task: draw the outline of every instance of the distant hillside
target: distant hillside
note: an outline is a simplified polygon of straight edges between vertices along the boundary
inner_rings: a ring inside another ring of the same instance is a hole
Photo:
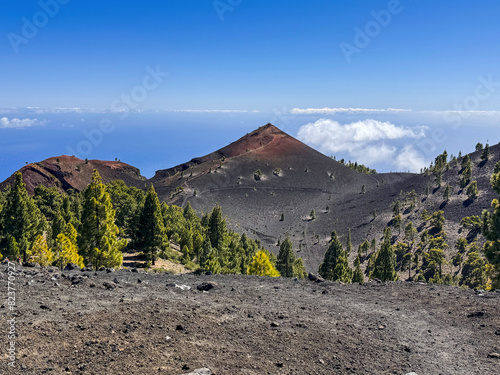
[[[495,163],[500,160],[500,145],[490,147],[490,158],[486,163],[480,159],[481,152],[470,153],[472,180],[478,181],[479,197],[469,201],[464,189],[460,188],[461,159],[447,164],[443,168],[440,188],[433,173],[423,174],[399,173],[367,174],[359,173],[311,148],[268,123],[221,149],[172,168],[158,171],[152,179],[148,180],[141,176],[138,169],[120,162],[84,161],[73,157],[61,156],[25,166],[20,170],[30,192],[39,184],[57,187],[62,190],[72,189],[81,190],[90,182],[92,169],[98,169],[105,183],[119,178],[128,185],[143,188],[152,182],[161,200],[184,207],[188,201],[197,212],[208,212],[219,203],[231,229],[260,240],[265,247],[276,254],[279,250],[278,243],[289,234],[298,256],[302,257],[308,270],[316,272],[323,259],[332,231],[336,230],[345,246],[349,229],[352,235],[353,251],[349,260],[353,262],[359,244],[366,240],[380,242],[385,228],[392,223],[394,202],[401,201],[401,229],[392,226],[393,242],[403,241],[405,226],[411,221],[417,229],[416,239],[431,225],[421,218],[424,208],[430,214],[439,210],[444,211],[448,247],[445,251],[448,261],[454,253],[454,244],[459,237],[466,237],[470,243],[476,236],[482,245],[481,236],[461,227],[460,222],[466,216],[481,215],[482,210],[488,209],[494,196],[489,182]],[[451,188],[450,198],[446,203],[443,194],[447,183]],[[0,185],[4,186],[12,181],[12,177]],[[314,209],[315,219],[309,216]],[[410,203],[412,190],[414,205]]]
[[[118,161],[82,160],[73,156],[60,156],[50,158],[40,162],[28,164],[19,170],[23,176],[23,181],[26,183],[28,192],[32,195],[35,187],[40,184],[50,187],[56,187],[61,191],[66,191],[72,189],[79,191],[83,190],[90,182],[93,170],[97,168],[105,183],[118,179],[123,181],[129,186],[144,187],[147,179],[141,175],[139,169]],[[1,190],[8,184],[12,184],[15,180],[14,174],[0,184]]]

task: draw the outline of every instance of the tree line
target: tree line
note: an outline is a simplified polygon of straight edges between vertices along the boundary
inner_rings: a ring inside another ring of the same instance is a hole
[[[158,259],[171,259],[183,264],[189,269],[225,274],[251,274],[263,276],[287,276],[306,277],[305,269],[301,258],[296,258],[289,238],[282,243],[278,257],[261,247],[259,241],[249,238],[245,233],[241,235],[229,229],[218,204],[210,212],[199,217],[189,203],[183,208],[160,201],[153,185],[146,191],[127,186],[121,179],[104,184],[97,170],[94,170],[90,184],[81,193],[70,189],[65,193],[40,185],[35,188],[33,197],[29,195],[20,172],[16,173],[14,185],[0,192],[0,258],[20,259],[24,262],[33,262],[45,266],[53,265],[63,268],[70,263],[95,268],[118,268],[122,266],[124,251],[140,251],[149,265],[154,266]],[[171,243],[178,244],[181,252],[172,251]]]
[[[348,282],[363,282],[365,278],[392,281],[398,280],[400,272],[408,271],[408,279],[434,283],[486,289],[500,288],[500,206],[499,199],[495,199],[491,202],[492,210],[483,210],[482,217],[478,216],[463,217],[460,224],[464,230],[470,230],[466,238],[459,238],[455,244],[456,253],[450,260],[446,260],[443,250],[450,246],[446,243],[447,234],[444,229],[446,219],[442,210],[430,214],[424,209],[421,214],[421,222],[418,232],[412,222],[408,222],[404,228],[403,240],[395,243],[395,237],[391,237],[391,227],[398,229],[401,235],[403,204],[397,200],[393,205],[393,217],[384,231],[383,239],[378,250],[376,238],[364,241],[358,248],[353,269],[349,266],[348,260],[352,247],[349,231],[347,241],[347,249],[345,250],[336,233],[333,231],[323,262],[319,268],[320,275],[326,279]],[[494,191],[500,196],[500,161],[495,166],[490,182]],[[417,195],[413,190],[408,195],[406,201],[410,209],[414,209]],[[470,160],[464,157],[462,178],[465,170],[465,181],[469,181],[470,177],[467,171],[470,167]],[[446,162],[446,153],[436,158],[436,169],[441,170]],[[486,241],[482,248],[478,245],[476,237],[482,231]],[[359,265],[366,261],[364,274]],[[445,266],[450,266],[450,272],[444,272]],[[453,276],[453,266],[457,271]],[[461,271],[461,277],[455,276]],[[485,260],[480,254],[484,254]],[[416,235],[420,231],[420,236]]]

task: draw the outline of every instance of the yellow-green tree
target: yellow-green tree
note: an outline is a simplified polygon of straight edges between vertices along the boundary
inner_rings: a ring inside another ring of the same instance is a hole
[[[268,256],[266,255],[264,251],[258,251],[254,256],[247,270],[247,274],[250,275],[266,276],[275,277],[279,277],[280,273],[274,268],[270,261]]]
[[[31,261],[39,264],[42,266],[48,266],[52,264],[54,259],[52,251],[48,247],[46,240],[43,235],[39,235],[36,239],[31,249],[28,253],[28,257]]]
[[[84,267],[83,257],[78,254],[78,249],[76,245],[71,241],[69,237],[62,233],[57,236],[55,247],[56,259],[56,264],[62,269],[67,265],[71,263],[78,265],[80,267]]]

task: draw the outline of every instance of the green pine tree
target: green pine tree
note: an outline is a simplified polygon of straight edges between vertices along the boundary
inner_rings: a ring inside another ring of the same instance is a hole
[[[346,248],[346,254],[349,255],[352,251],[353,247],[352,242],[351,230],[349,227],[348,232],[348,234]]]
[[[383,241],[380,249],[376,257],[373,271],[370,277],[373,278],[377,278],[383,281],[393,281],[399,279],[396,270],[395,272],[396,259],[394,251],[390,241],[391,236],[390,229],[386,228]]]
[[[158,254],[168,248],[168,239],[166,235],[159,199],[153,185],[151,185],[147,192],[146,198],[139,217],[138,234],[138,245],[142,251],[146,254],[148,260],[152,262],[152,265],[155,265]]]
[[[493,199],[491,206],[493,209],[493,213],[486,210],[483,211],[483,233],[487,240],[484,246],[484,252],[487,259],[493,267],[492,287],[495,288],[500,289],[500,203],[498,199]],[[500,197],[500,161],[495,166],[495,170],[490,181],[493,189]]]
[[[280,246],[280,250],[277,259],[277,269],[281,275],[281,276],[286,277],[294,277],[294,270],[293,268],[295,260],[295,256],[292,243],[287,236]]]
[[[120,240],[117,238],[119,230],[115,223],[115,212],[112,205],[110,197],[97,170],[94,170],[91,183],[83,192],[83,205],[81,230],[79,240],[79,247],[86,263],[92,264],[94,268],[107,267],[117,268],[121,266],[123,259],[122,251],[127,244],[125,239]]]
[[[332,234],[330,244],[325,254],[323,262],[319,268],[319,273],[323,278],[336,281],[350,282],[352,277],[352,271],[348,264],[347,255],[344,251],[341,243],[335,231],[333,231]]]
[[[364,281],[364,276],[362,271],[360,267],[360,262],[358,261],[353,274],[352,282],[355,283],[363,283]],[[359,259],[359,256],[358,257]]]
[[[476,199],[479,193],[478,187],[476,181],[472,181],[468,187],[466,193],[469,199],[472,200]]]
[[[43,234],[45,222],[39,209],[32,198],[28,194],[20,172],[15,173],[15,181],[14,185],[6,197],[6,202],[2,212],[2,223],[4,234],[6,238],[13,237],[19,249],[19,253],[25,262],[27,259],[27,253],[38,236]]]
[[[222,216],[222,210],[220,206],[216,205],[211,212],[208,227],[208,236],[211,242],[211,246],[219,251],[223,249],[225,235],[227,231],[226,227],[226,223]]]

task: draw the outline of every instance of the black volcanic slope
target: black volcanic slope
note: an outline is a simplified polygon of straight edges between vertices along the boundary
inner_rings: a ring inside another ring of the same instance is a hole
[[[394,174],[368,175],[358,173],[320,153],[271,125],[265,125],[221,150],[168,170],[158,171],[152,181],[161,199],[183,206],[189,201],[196,210],[207,212],[216,204],[220,204],[230,221],[230,226],[240,232],[246,232],[262,241],[263,245],[275,252],[278,239],[288,233],[310,269],[316,269],[321,261],[325,250],[325,244],[334,228],[341,234],[350,229],[359,237],[369,233],[372,210],[383,211],[387,209],[387,202],[380,199],[381,191],[386,195],[397,195],[401,189],[408,188],[418,176],[411,174]],[[308,216],[313,208],[318,218],[310,221]],[[259,169],[262,173],[261,179],[257,180],[254,175]],[[368,194],[359,194],[364,184]],[[279,221],[282,213],[285,221]]]
[[[495,164],[500,158],[500,145],[492,146],[490,160],[485,163],[480,160],[480,152],[471,153],[473,180],[477,180],[480,193],[478,199],[471,202],[459,186],[460,166],[453,163],[442,175],[443,184],[438,188],[433,175],[398,173],[368,175],[358,173],[309,147],[269,124],[246,135],[232,144],[210,154],[172,168],[160,171],[149,181],[141,176],[138,169],[121,162],[85,161],[72,157],[51,158],[22,168],[21,172],[30,192],[39,184],[59,187],[62,191],[71,188],[81,191],[90,181],[92,169],[98,169],[105,183],[115,179],[122,179],[130,186],[143,188],[153,182],[161,200],[184,207],[189,201],[197,212],[209,212],[215,204],[221,205],[230,228],[260,240],[264,246],[274,253],[278,252],[277,242],[288,233],[298,254],[302,257],[309,271],[316,272],[324,256],[332,230],[336,230],[345,244],[349,227],[352,233],[352,241],[355,248],[366,239],[381,239],[384,229],[392,219],[392,205],[397,200],[405,201],[407,192],[414,190],[418,196],[416,208],[402,210],[403,226],[411,220],[421,232],[429,227],[419,219],[424,208],[430,213],[443,209],[446,219],[447,242],[451,252],[458,236],[466,236],[459,224],[462,217],[481,214],[482,210],[489,208],[494,195],[489,182]],[[454,191],[449,202],[443,204],[443,190],[448,182]],[[402,240],[403,233],[393,229],[394,241]],[[309,214],[314,208],[317,218],[310,221]],[[11,182],[11,178],[0,184],[0,188]],[[364,184],[367,193],[360,194]],[[258,170],[261,178],[255,178]],[[425,194],[430,186],[430,195]],[[282,214],[285,220],[279,221]],[[355,253],[351,253],[351,262]]]
[[[421,212],[426,209],[431,213],[437,210],[444,210],[450,251],[459,235],[463,236],[459,223],[464,216],[481,215],[482,210],[489,208],[494,195],[488,183],[495,164],[500,158],[500,146],[491,146],[491,157],[487,163],[481,163],[480,152],[470,154],[473,167],[473,179],[477,180],[480,193],[479,198],[472,202],[468,201],[465,192],[459,188],[460,166],[452,166],[444,173],[442,187],[437,190],[434,176],[408,173],[389,173],[372,175],[360,174],[309,147],[269,123],[231,144],[213,153],[167,170],[160,171],[151,179],[161,199],[184,207],[188,200],[197,211],[208,212],[215,204],[219,204],[228,218],[230,227],[260,240],[264,246],[274,253],[278,252],[278,240],[288,234],[292,240],[299,256],[303,257],[308,270],[315,272],[322,261],[332,230],[336,230],[345,243],[349,227],[352,233],[352,241],[355,248],[366,239],[381,239],[384,229],[391,220],[393,203],[397,200],[405,201],[407,192],[414,190],[418,196],[416,208],[403,211],[403,226],[411,220],[421,233],[427,226],[420,221]],[[447,182],[453,189],[452,198],[447,204],[443,204],[443,192]],[[403,233],[393,229],[394,240],[402,240]],[[317,219],[311,221],[308,216],[313,208],[316,213]],[[261,179],[257,180],[254,175],[259,169],[262,173]],[[431,193],[428,197],[425,193],[429,185]],[[360,194],[363,184],[367,193]],[[285,221],[279,221],[282,213]]]

